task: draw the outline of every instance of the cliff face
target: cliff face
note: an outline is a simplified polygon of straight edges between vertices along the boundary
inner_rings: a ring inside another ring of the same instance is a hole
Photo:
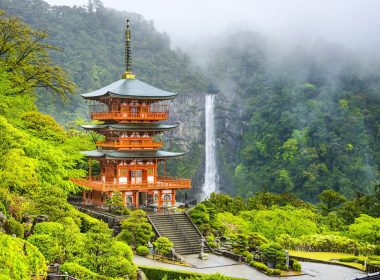
[[[190,194],[199,194],[204,183],[205,157],[205,93],[191,93],[178,96],[173,103],[171,118],[172,121],[178,122],[179,127],[169,135],[166,135],[167,139],[171,144],[171,148],[176,148],[187,152],[184,158],[181,162],[189,161],[189,164],[195,165],[191,177],[193,184],[193,188]],[[215,111],[217,160],[219,177],[219,188],[221,192],[235,193],[233,182],[234,171],[238,160],[238,151],[241,144],[244,126],[244,122],[241,120],[242,110],[239,106],[239,103],[227,92],[223,91],[216,95]],[[173,170],[176,174],[181,173],[177,170]]]

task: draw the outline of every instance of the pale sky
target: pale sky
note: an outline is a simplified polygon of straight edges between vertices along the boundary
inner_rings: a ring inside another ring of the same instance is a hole
[[[136,0],[132,1],[126,0],[103,0],[104,6],[118,10],[124,10],[141,14],[148,20],[153,20],[156,27],[159,31],[169,33],[174,46],[179,46],[185,49],[188,43],[193,44],[196,39],[215,35],[227,29],[236,28],[250,29],[292,40],[292,38],[323,38],[327,40],[344,44],[354,48],[360,48],[364,46],[373,49],[375,45],[380,45],[380,0]],[[47,0],[48,3],[56,5],[75,5],[79,6],[87,4],[88,0]]]

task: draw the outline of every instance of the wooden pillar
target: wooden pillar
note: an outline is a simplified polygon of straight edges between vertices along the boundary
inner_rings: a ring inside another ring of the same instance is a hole
[[[82,204],[84,208],[86,205],[86,191],[83,191],[82,196]]]
[[[157,158],[155,158],[155,162],[154,175],[154,183],[157,183],[158,175],[158,162]]]
[[[88,175],[90,180],[91,180],[92,174],[92,162],[90,158],[88,160],[88,168],[89,166]]]
[[[158,190],[158,203],[157,204],[159,210],[162,206],[162,190]]]
[[[137,177],[137,159],[135,159],[135,187],[137,183],[137,179],[136,181]]]
[[[122,193],[123,206],[126,207],[126,194],[124,190]]]
[[[172,193],[171,200],[172,207],[175,206],[176,198],[176,190],[174,189],[172,189]]]
[[[164,160],[164,182],[166,178],[166,160]]]
[[[139,208],[139,191],[136,191],[136,199],[135,197],[136,204],[136,208]]]

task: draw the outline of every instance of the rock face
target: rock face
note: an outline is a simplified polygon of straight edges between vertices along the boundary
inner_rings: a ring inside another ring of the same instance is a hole
[[[201,93],[186,93],[178,96],[173,102],[173,108],[171,108],[172,119],[178,122],[179,126],[173,133],[173,137],[176,139],[176,143],[178,144],[188,152],[192,142],[203,144],[204,142],[204,138],[205,126],[204,122],[205,104],[205,94]]]

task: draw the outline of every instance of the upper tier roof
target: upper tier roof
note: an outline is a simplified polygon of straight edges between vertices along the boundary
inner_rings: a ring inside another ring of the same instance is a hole
[[[122,79],[113,83],[98,90],[80,95],[86,99],[96,99],[100,97],[105,97],[110,96],[122,98],[134,98],[157,99],[162,100],[167,99],[171,99],[175,98],[178,94],[176,93],[168,92],[157,88],[147,84],[139,80],[135,79]]]
[[[177,127],[179,125],[175,124],[170,124],[150,123],[129,123],[125,124],[97,124],[81,125],[82,128],[89,130],[102,130],[107,129],[111,130],[130,131],[164,131],[172,129]]]
[[[160,159],[173,158],[178,157],[184,155],[184,153],[172,152],[164,151],[160,150],[150,151],[124,151],[104,150],[94,150],[90,151],[83,151],[82,153],[89,157],[94,158],[118,159],[143,159],[141,158],[149,159],[153,159],[157,158]]]

